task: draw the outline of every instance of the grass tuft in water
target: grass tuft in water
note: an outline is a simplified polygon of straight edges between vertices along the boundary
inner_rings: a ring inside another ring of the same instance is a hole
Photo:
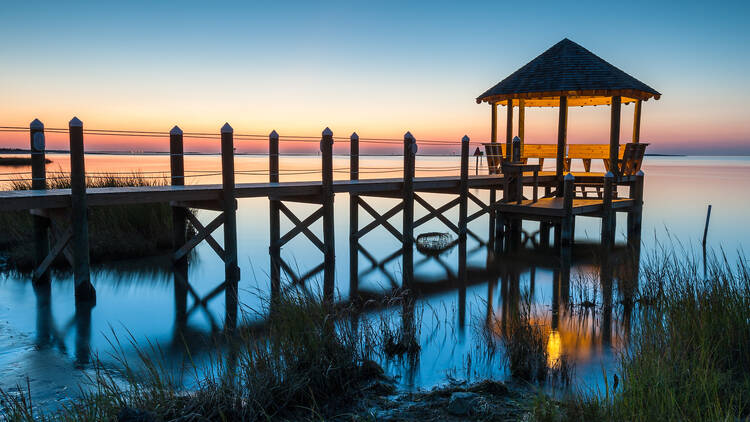
[[[89,234],[91,261],[96,263],[117,259],[147,257],[166,253],[172,249],[172,208],[166,203],[147,204],[118,205],[103,207],[91,207],[89,215]],[[0,214],[0,254],[4,256],[7,268],[24,272],[33,270],[33,260],[34,248],[33,241],[32,216],[27,212],[5,212]],[[157,186],[166,184],[168,180],[159,178],[155,179],[147,178],[137,172],[127,176],[113,175],[104,175],[87,178],[87,188]],[[70,189],[70,177],[63,173],[50,173],[47,181],[49,189]],[[27,190],[31,188],[30,181],[20,180],[11,183],[14,190]],[[53,265],[57,268],[65,267],[68,263],[60,256]],[[195,230],[189,226],[187,230],[191,233]],[[67,221],[60,221],[63,228]]]

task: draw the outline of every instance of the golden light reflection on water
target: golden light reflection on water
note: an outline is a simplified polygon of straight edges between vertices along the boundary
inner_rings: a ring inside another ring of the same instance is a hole
[[[561,343],[559,331],[552,329],[549,334],[547,344],[547,351],[548,357],[547,364],[551,367],[555,365],[558,361],[561,355]]]

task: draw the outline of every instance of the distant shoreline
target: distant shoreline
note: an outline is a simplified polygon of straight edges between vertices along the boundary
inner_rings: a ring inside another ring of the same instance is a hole
[[[144,151],[140,152],[124,151],[86,151],[86,154],[95,155],[147,156],[162,156],[169,155],[169,151]],[[721,154],[717,155],[681,154],[659,153],[646,153],[645,157],[750,157],[750,154]],[[10,155],[23,154],[29,154],[31,150],[25,149],[18,149],[0,148],[0,154]],[[372,156],[395,157],[402,156],[402,153],[376,153],[374,154],[360,154],[360,156]],[[221,153],[194,152],[184,152],[184,155],[191,156],[217,156]],[[235,156],[267,156],[267,153],[257,152],[235,152]],[[460,157],[460,155],[455,153],[449,154],[419,154],[420,156],[431,157]],[[315,153],[282,153],[283,156],[315,156],[320,155]],[[68,154],[70,150],[47,150],[46,153],[51,154]],[[338,154],[334,153],[333,156],[347,156],[350,154],[342,153]],[[469,157],[474,159],[474,156]]]

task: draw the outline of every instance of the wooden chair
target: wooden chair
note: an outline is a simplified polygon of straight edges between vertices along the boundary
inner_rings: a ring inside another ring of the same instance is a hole
[[[524,164],[526,164],[530,158],[534,159],[538,159],[538,163],[541,169],[543,169],[544,159],[547,158],[556,159],[557,155],[557,145],[553,144],[524,144],[522,147],[522,152],[521,156]]]
[[[645,153],[645,149],[650,144],[644,143],[629,143],[620,146],[622,151],[620,159],[618,163],[617,170],[619,176],[629,176],[636,175],[640,170]]]
[[[633,176],[640,171],[647,143],[628,143],[619,146],[619,158],[614,170],[616,177],[623,176]],[[570,148],[576,156],[570,158],[582,158],[588,154],[588,158],[584,159],[584,166],[587,171],[590,169],[590,159],[597,158],[603,159],[606,171],[611,171],[610,161],[608,157],[609,146],[607,146],[607,158],[602,158],[603,153],[601,149],[605,145],[593,145],[594,148],[585,149],[583,148],[577,149],[582,145],[571,145]],[[603,183],[587,183],[575,185],[580,187],[583,198],[588,198],[587,186],[595,188],[597,197],[602,199],[602,191]],[[617,190],[614,189],[613,194],[616,199],[617,196]],[[586,159],[589,159],[589,164],[586,164]]]
[[[503,143],[483,143],[488,166],[489,174],[500,174],[503,172],[501,168],[504,157],[502,147]]]

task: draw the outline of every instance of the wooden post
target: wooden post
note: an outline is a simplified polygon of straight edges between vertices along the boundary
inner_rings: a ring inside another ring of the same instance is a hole
[[[559,100],[558,136],[557,143],[556,174],[558,182],[558,190],[557,195],[558,197],[562,196],[563,173],[565,164],[566,152],[567,130],[568,101],[566,96],[561,96]]]
[[[601,234],[601,242],[606,251],[611,250],[614,245],[615,227],[616,223],[615,218],[615,214],[612,207],[613,191],[615,177],[613,173],[610,171],[606,173],[604,179],[603,202],[603,208]]]
[[[409,131],[404,136],[404,164],[403,187],[402,191],[403,195],[403,227],[402,231],[403,243],[403,283],[405,288],[411,288],[413,280],[413,255],[414,229],[413,225],[414,219],[414,193],[413,180],[415,173],[415,155],[418,148],[415,139]]]
[[[632,143],[639,143],[640,139],[641,114],[642,108],[642,100],[638,99],[635,103],[634,115],[633,130]]]
[[[496,143],[497,141],[497,107],[498,107],[497,103],[490,103],[491,109],[491,138],[490,138],[492,143]]]
[[[519,99],[518,127],[518,136],[520,140],[521,144],[521,156],[523,156],[523,151],[525,139],[525,99]]]
[[[184,327],[187,321],[187,289],[188,269],[187,254],[174,262],[174,269],[175,273],[173,277],[175,298],[175,306],[177,327]],[[171,186],[184,186],[184,157],[183,132],[178,126],[174,126],[170,131],[170,162]],[[172,206],[173,242],[173,252],[178,251],[186,242],[186,220],[188,211],[184,207],[176,206]]]
[[[572,245],[574,236],[573,231],[573,221],[574,217],[572,213],[573,198],[575,193],[574,176],[569,172],[564,178],[564,187],[563,206],[565,214],[561,223],[561,232],[560,236],[561,246],[564,247]]]
[[[630,194],[630,198],[634,200],[633,208],[631,212],[628,212],[627,229],[628,243],[631,248],[640,252],[641,229],[642,223],[643,197],[644,193],[644,179],[645,179],[643,171],[639,171],[636,175],[636,179],[631,188]]]
[[[75,116],[69,123],[71,183],[71,212],[73,268],[75,284],[75,293],[76,303],[94,301],[96,297],[95,290],[90,280],[90,272],[87,206],[86,201],[86,184],[83,134],[83,123]]]
[[[358,266],[359,260],[358,239],[356,235],[359,229],[358,218],[359,207],[358,204],[358,195],[350,192],[349,197],[350,237],[349,235],[350,246],[349,250],[350,258],[350,262],[349,266],[350,272],[350,298],[355,299],[358,295]],[[359,180],[359,137],[355,131],[350,137],[350,180]]]
[[[224,218],[223,228],[225,253],[224,257],[225,267],[225,305],[226,309],[225,330],[231,332],[236,325],[238,295],[238,282],[240,278],[240,270],[238,264],[237,229],[236,215],[237,203],[235,195],[234,151],[233,140],[233,128],[226,122],[221,129],[222,186],[222,198]]]
[[[511,159],[511,153],[513,130],[513,99],[507,99],[506,137],[506,155],[507,159]]]
[[[272,303],[277,303],[277,299],[279,299],[281,286],[280,269],[280,248],[279,244],[280,234],[280,201],[276,199],[271,198],[269,202],[269,210],[270,248],[269,252],[270,258],[270,265],[271,291]],[[269,135],[269,183],[279,183],[279,135],[274,129]]]
[[[183,132],[178,126],[174,126],[170,132],[170,160],[171,186],[184,186],[184,161]],[[178,250],[186,243],[186,211],[184,207],[174,206],[172,208],[173,234],[173,252]],[[179,259],[174,265],[180,267],[187,264],[186,256]]]
[[[459,230],[458,236],[459,246],[459,260],[458,277],[463,287],[467,281],[467,247],[466,242],[467,238],[468,210],[468,178],[469,156],[469,147],[470,141],[469,137],[465,135],[461,141],[461,159],[459,196],[460,194],[459,211],[459,222],[458,226]]]
[[[30,123],[30,143],[32,174],[31,173],[32,181],[31,185],[33,190],[43,190],[47,188],[46,179],[46,163],[44,126],[40,120],[36,119]],[[49,220],[42,216],[36,215],[32,215],[32,219],[35,251],[34,267],[37,269],[47,256],[49,252],[49,238],[48,234]],[[34,283],[45,283],[49,282],[49,272],[48,270],[34,278]]]
[[[320,146],[322,161],[322,192],[323,214],[323,231],[325,255],[324,260],[324,299],[329,303],[333,303],[334,293],[335,271],[334,217],[333,168],[332,148],[334,141],[332,132],[328,127],[323,131]]]
[[[488,248],[493,251],[496,240],[496,212],[493,208],[488,214],[489,220],[489,237]],[[491,104],[491,143],[497,143],[497,103],[492,102]],[[490,206],[494,205],[497,199],[497,190],[491,187],[489,194],[489,202]],[[489,156],[487,161],[489,164]]]
[[[550,223],[546,221],[542,221],[539,223],[540,239],[539,245],[545,248],[549,247],[550,235]]]
[[[617,179],[619,176],[619,164],[618,166],[619,152],[620,124],[621,118],[621,96],[613,96],[611,102],[611,116],[610,139],[610,153],[609,155],[610,169],[614,174]]]

